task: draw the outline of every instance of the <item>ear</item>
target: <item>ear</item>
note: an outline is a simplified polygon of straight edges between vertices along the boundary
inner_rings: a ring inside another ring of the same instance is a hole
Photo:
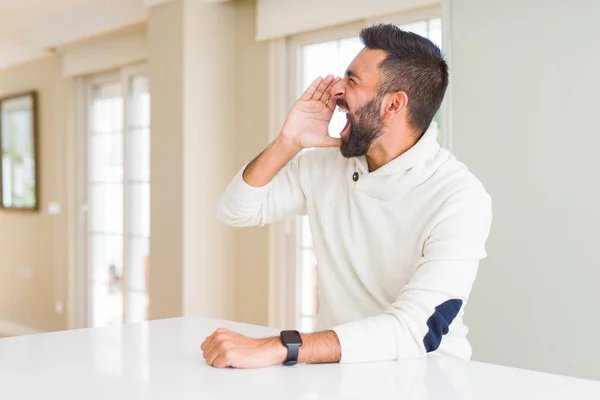
[[[383,101],[384,111],[384,119],[393,119],[397,115],[405,110],[407,106],[408,102],[408,97],[405,91],[400,91],[398,92],[390,93],[386,95]]]

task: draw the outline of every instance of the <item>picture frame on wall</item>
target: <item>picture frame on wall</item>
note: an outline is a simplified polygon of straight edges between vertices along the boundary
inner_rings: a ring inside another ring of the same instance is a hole
[[[0,208],[4,210],[39,211],[39,183],[38,136],[37,91],[27,92],[0,97],[0,153],[1,157],[0,168]]]

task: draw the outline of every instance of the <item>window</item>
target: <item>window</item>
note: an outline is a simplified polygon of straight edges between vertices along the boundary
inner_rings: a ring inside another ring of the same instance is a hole
[[[127,69],[117,74],[94,77],[87,80],[87,127],[85,137],[86,146],[84,164],[87,173],[84,178],[86,190],[83,207],[86,213],[83,247],[87,261],[85,268],[87,272],[88,325],[97,326],[142,321],[147,318],[148,299],[147,294],[150,228],[150,97],[147,77],[141,69]]]
[[[297,98],[316,77],[331,74],[338,76],[343,76],[346,68],[363,47],[359,37],[346,37],[333,40],[303,44],[299,44],[296,49],[298,70],[294,73],[297,84],[293,98]],[[299,330],[303,332],[310,332],[315,330],[318,311],[317,263],[313,245],[309,222],[307,217],[302,217],[298,223],[299,230],[297,248],[292,254],[298,254],[297,279],[297,325]],[[428,38],[441,47],[442,43],[442,27],[440,18],[427,18],[399,26],[403,29]],[[330,135],[339,138],[339,134],[346,122],[346,115],[336,110],[330,124]],[[439,112],[434,120],[439,128]]]

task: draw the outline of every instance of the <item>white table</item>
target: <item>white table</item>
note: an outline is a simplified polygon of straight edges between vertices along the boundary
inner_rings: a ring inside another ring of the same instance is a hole
[[[456,399],[565,400],[600,399],[600,382],[583,380],[474,362],[466,362],[440,357],[430,356],[422,360],[361,364],[298,365],[291,367],[278,366],[255,370],[215,369],[206,365],[199,347],[204,338],[221,326],[253,336],[260,337],[279,334],[273,329],[230,322],[200,318],[180,318],[137,324],[68,331],[0,339],[0,395],[1,399],[119,400],[148,399],[189,399],[198,400],[232,398],[245,399],[328,399],[349,398],[372,399]]]

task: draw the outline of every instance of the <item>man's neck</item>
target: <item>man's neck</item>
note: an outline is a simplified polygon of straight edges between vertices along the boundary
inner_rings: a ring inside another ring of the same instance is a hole
[[[368,166],[370,172],[374,171],[406,152],[416,144],[418,140],[416,136],[412,135],[405,135],[393,137],[387,136],[389,137],[382,136],[374,142],[366,155],[366,159]]]

